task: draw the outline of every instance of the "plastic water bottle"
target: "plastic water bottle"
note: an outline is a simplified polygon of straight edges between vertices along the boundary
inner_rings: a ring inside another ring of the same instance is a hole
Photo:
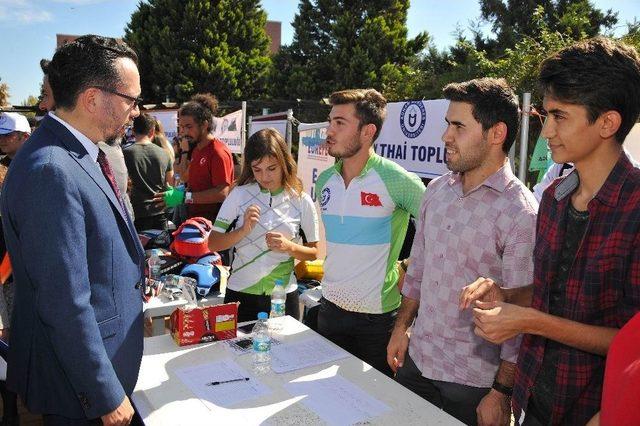
[[[161,267],[162,261],[158,255],[154,254],[148,259],[148,269],[149,279],[153,280],[160,281]]]
[[[174,188],[181,189],[179,190],[184,190],[185,187],[183,182],[181,181],[181,177],[179,173],[175,173],[174,176]]]
[[[271,294],[271,307],[269,325],[271,330],[280,331],[283,327],[283,318],[285,314],[286,292],[282,280],[276,280],[274,288]]]
[[[271,358],[270,350],[271,346],[271,339],[269,333],[267,322],[268,316],[266,312],[260,312],[257,317],[258,319],[253,328],[252,333],[253,361],[253,369],[256,374],[265,374],[270,370]]]

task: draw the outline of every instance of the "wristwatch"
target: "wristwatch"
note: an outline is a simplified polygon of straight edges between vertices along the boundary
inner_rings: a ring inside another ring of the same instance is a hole
[[[405,274],[406,273],[408,268],[408,259],[402,259],[404,260],[400,261],[400,266],[403,270]]]
[[[186,204],[190,204],[193,203],[193,196],[192,192],[186,192],[185,195],[185,202]]]
[[[497,379],[494,379],[492,386],[492,388],[506,396],[511,397],[513,392],[513,387],[509,387],[502,384],[497,381]]]

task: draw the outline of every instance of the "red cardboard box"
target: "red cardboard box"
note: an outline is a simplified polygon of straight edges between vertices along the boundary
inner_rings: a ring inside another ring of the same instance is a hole
[[[206,307],[201,307],[188,311],[178,308],[171,314],[170,321],[170,325],[171,333],[174,339],[179,346],[223,340],[236,337],[237,327],[237,321],[238,303],[230,303]]]

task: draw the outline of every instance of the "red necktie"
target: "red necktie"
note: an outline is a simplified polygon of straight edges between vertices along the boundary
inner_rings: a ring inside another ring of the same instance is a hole
[[[105,153],[100,148],[97,159],[97,161],[103,174],[109,183],[117,198],[122,209],[123,214],[127,216],[127,211],[124,205],[124,203],[120,192],[114,177],[110,166]]]
[[[100,148],[97,159],[97,161],[103,174],[109,183],[117,198],[122,209],[122,213],[126,219],[128,225],[130,230],[132,228],[131,221],[127,210],[124,204],[123,199],[120,192],[114,177],[110,166],[105,153]],[[140,289],[143,300],[145,300],[145,294],[144,296],[145,286],[141,283],[144,283],[144,280],[138,282],[135,287],[136,289]]]

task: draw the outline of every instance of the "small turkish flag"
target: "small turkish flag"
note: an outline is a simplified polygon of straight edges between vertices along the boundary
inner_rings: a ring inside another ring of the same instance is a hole
[[[380,199],[378,194],[371,193],[361,192],[361,205],[366,206],[382,206]]]

